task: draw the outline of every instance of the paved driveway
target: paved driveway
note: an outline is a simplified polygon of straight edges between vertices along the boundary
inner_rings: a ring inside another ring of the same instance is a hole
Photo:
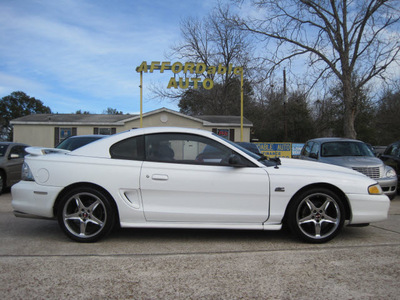
[[[10,194],[0,195],[0,295],[2,299],[298,299],[322,298],[327,299],[398,299],[400,294],[400,196],[392,201],[389,220],[361,228],[345,228],[337,238],[325,245],[312,245],[299,242],[286,232],[272,232],[250,231],[122,229],[96,244],[78,244],[67,239],[54,221],[15,218],[12,213]]]

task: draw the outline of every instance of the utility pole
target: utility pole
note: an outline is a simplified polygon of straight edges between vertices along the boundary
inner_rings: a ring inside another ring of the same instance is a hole
[[[283,74],[283,97],[284,115],[284,141],[286,142],[288,138],[287,133],[287,125],[286,110],[287,98],[286,81],[286,71],[284,67]]]

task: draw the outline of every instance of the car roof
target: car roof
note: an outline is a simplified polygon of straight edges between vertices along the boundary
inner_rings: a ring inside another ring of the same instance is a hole
[[[122,132],[112,135],[106,137],[98,140],[94,143],[90,143],[80,148],[78,148],[71,153],[71,155],[87,155],[90,153],[95,156],[97,155],[101,156],[108,155],[108,149],[101,147],[101,144],[108,145],[126,138],[133,137],[139,135],[158,133],[180,133],[199,134],[199,135],[211,137],[213,134],[212,132],[200,129],[187,128],[175,127],[147,127],[145,128],[133,129]]]
[[[73,151],[76,155],[84,155],[91,152],[101,154],[97,151],[102,151],[102,147],[98,147],[102,144],[110,144],[126,138],[132,137],[138,135],[158,133],[188,133],[199,134],[205,136],[212,136],[213,132],[200,129],[187,128],[175,127],[146,127],[142,128],[132,129],[111,135],[108,136],[102,139],[97,140],[95,144],[91,143],[84,146]]]
[[[308,142],[312,142],[310,141],[322,143],[329,142],[354,142],[365,143],[362,141],[348,138],[332,137],[326,137],[322,138],[317,138],[309,140]]]
[[[389,145],[389,146],[393,145],[398,144],[400,143],[400,139],[399,141],[394,142]]]
[[[109,135],[102,135],[95,134],[91,135],[77,135],[68,137],[68,139],[84,138],[89,138],[91,137],[96,138],[100,138],[108,136]]]

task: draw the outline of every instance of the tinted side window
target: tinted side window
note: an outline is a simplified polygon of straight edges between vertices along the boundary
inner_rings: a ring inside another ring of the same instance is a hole
[[[228,165],[228,161],[230,156],[234,151],[227,147],[211,139],[200,136],[190,134],[170,133],[165,133],[161,134],[153,134],[145,136],[145,146],[146,160],[160,162],[168,162],[190,164],[215,165]],[[252,163],[241,157],[244,161],[246,165],[252,166]]]
[[[140,137],[135,137],[126,139],[119,142],[111,146],[110,150],[110,154],[112,158],[116,159],[139,160],[144,160],[143,141],[144,140],[143,136],[138,136]]]
[[[11,150],[10,151],[9,158],[13,158],[11,159],[18,158],[22,158],[26,156],[28,154],[25,151],[26,146],[22,146],[18,145],[19,146],[13,146]]]

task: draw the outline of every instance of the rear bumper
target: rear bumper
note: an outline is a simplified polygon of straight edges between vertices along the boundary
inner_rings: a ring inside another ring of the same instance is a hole
[[[63,189],[60,187],[55,187],[43,186],[39,185],[34,182],[26,181],[21,181],[14,185],[11,190],[12,198],[12,205],[15,215],[19,217],[34,218],[54,218],[53,208],[56,199],[59,193]]]

